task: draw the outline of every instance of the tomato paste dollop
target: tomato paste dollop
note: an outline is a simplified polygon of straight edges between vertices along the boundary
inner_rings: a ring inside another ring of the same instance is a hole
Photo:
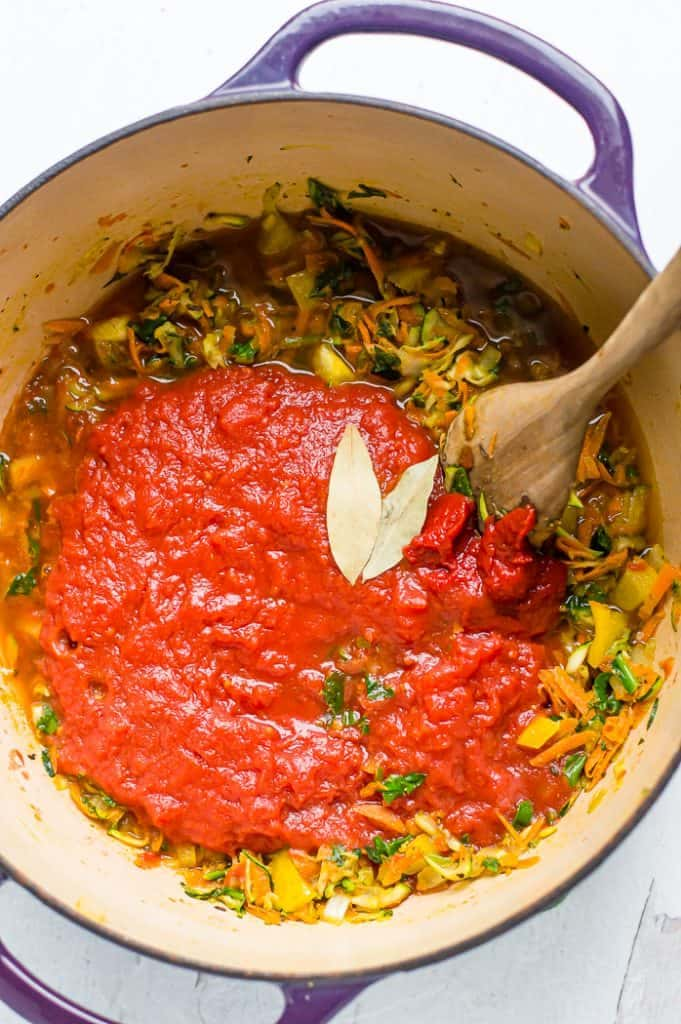
[[[404,818],[418,809],[440,812],[452,830],[485,844],[501,834],[496,810],[511,816],[519,799],[531,799],[537,812],[560,808],[566,797],[565,779],[530,764],[516,737],[544,702],[537,675],[549,658],[541,636],[555,624],[566,581],[562,565],[533,551],[526,541],[535,516],[527,507],[486,523],[481,537],[471,499],[437,489],[422,534],[407,547],[402,563],[368,583],[348,584],[330,555],[325,512],[330,472],[337,445],[348,422],[357,425],[368,447],[383,495],[391,489],[407,467],[432,455],[433,443],[385,390],[364,383],[328,388],[315,377],[273,365],[199,372],[172,384],[148,383],[92,431],[73,495],[58,502],[55,513],[61,529],[61,551],[49,577],[43,630],[44,668],[56,695],[62,723],[57,744],[60,771],[87,777],[176,841],[191,841],[229,852],[242,845],[265,852],[287,844],[310,851],[322,843],[366,844],[379,830],[357,805],[382,798],[365,790],[376,774],[423,773],[426,779],[409,795],[396,797],[390,809]],[[342,676],[345,717],[334,716],[324,695],[324,682],[334,671]]]

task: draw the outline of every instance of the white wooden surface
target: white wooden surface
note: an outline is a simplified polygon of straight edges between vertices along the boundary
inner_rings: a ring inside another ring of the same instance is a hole
[[[338,1024],[406,1024],[416,1019],[477,1024],[677,1024],[681,1019],[681,824],[681,778],[679,774],[640,827],[600,869],[556,907],[497,940],[452,961],[380,981],[338,1016]],[[0,193],[2,200],[43,168],[98,135],[153,112],[206,94],[240,65],[299,4],[296,0],[118,0],[114,3],[80,0],[0,0],[0,97],[3,126]],[[636,187],[644,238],[653,261],[660,266],[678,246],[681,222],[678,176],[681,159],[681,67],[678,56],[681,10],[678,0],[600,0],[573,0],[568,6],[539,0],[477,0],[480,8],[521,24],[565,49],[602,77],[620,98],[631,121],[637,158]],[[591,143],[578,118],[532,82],[492,61],[437,43],[401,38],[334,41],[310,59],[302,79],[307,87],[386,96],[452,114],[506,138],[564,174],[575,176],[588,164]],[[282,997],[273,985],[221,980],[157,964],[95,938],[53,913],[11,883],[0,889],[0,933],[4,941],[49,983],[102,1013],[130,1024],[203,1022],[270,1024],[276,1018]],[[0,1006],[0,1024],[17,1024],[19,1018]]]

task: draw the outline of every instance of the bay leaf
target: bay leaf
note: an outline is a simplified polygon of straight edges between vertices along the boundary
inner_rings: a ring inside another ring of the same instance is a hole
[[[428,459],[407,468],[394,488],[383,500],[377,538],[371,555],[363,570],[362,579],[366,581],[374,578],[400,562],[403,556],[403,549],[420,533],[426,518],[428,502],[433,487],[434,477],[438,463],[438,456],[434,455]]]
[[[377,538],[382,509],[380,488],[374,471],[370,455],[359,431],[356,426],[349,424],[345,429],[336,451],[330,477],[327,504],[327,529],[331,553],[341,573],[351,584],[355,583],[371,555]]]

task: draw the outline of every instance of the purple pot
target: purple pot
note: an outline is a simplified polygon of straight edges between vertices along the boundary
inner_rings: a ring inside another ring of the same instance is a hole
[[[297,75],[302,61],[320,42],[349,33],[404,33],[449,41],[489,54],[523,71],[555,92],[583,116],[593,136],[596,157],[585,175],[576,183],[568,184],[502,142],[457,122],[397,105],[350,98],[321,97],[326,102],[343,101],[410,115],[424,124],[456,129],[459,137],[481,140],[516,164],[559,189],[606,233],[639,269],[642,281],[651,270],[640,238],[633,193],[631,138],[627,122],[617,101],[603,84],[563,53],[527,32],[482,14],[441,3],[415,0],[392,3],[366,3],[361,0],[325,0],[293,17],[264,46],[247,65],[203,101],[178,110],[172,110],[125,129],[81,151],[39,177],[0,209],[0,220],[12,217],[31,196],[58,177],[107,147],[161,125],[202,112],[287,100],[315,99],[298,92]],[[409,967],[450,955],[501,932],[551,902],[596,865],[642,814],[641,804],[632,815],[616,825],[608,842],[550,891],[464,941],[454,941],[436,952],[416,950],[385,968],[370,970],[358,981],[361,970],[350,971],[342,978],[327,977],[316,987],[282,981],[282,975],[268,975],[282,983],[287,1003],[281,1020],[289,1024],[309,1024],[326,1021],[384,969]],[[0,1000],[33,1024],[104,1024],[103,1018],[71,1003],[34,978],[0,943]],[[65,910],[64,905],[14,864],[12,874],[47,901]],[[676,761],[672,759],[656,777],[648,804],[661,789]],[[156,955],[167,955],[132,937],[129,944]]]

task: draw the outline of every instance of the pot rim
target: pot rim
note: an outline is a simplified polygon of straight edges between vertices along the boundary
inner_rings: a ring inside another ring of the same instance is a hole
[[[190,968],[210,975],[276,983],[309,981],[322,986],[374,980],[393,972],[409,970],[446,960],[481,945],[506,932],[538,913],[548,909],[597,868],[631,832],[647,813],[664,790],[681,761],[681,743],[665,770],[643,800],[597,853],[569,877],[527,906],[467,939],[457,941],[435,952],[411,957],[374,969],[330,971],[313,975],[241,970],[222,967],[187,956],[176,956],[131,937],[122,937],[114,928],[94,921],[67,905],[40,884],[7,863],[0,848],[0,869],[48,906],[92,933],[134,951],[175,966]],[[321,102],[351,104],[404,114],[453,129],[501,150],[551,182],[582,205],[607,228],[650,279],[655,273],[654,266],[632,238],[597,200],[513,145],[455,118],[399,102],[341,93],[309,92],[280,88],[252,87],[172,108],[139,120],[98,138],[47,168],[0,205],[0,223],[25,200],[59,175],[92,155],[122,140],[157,126],[197,114],[230,107],[273,102]]]

